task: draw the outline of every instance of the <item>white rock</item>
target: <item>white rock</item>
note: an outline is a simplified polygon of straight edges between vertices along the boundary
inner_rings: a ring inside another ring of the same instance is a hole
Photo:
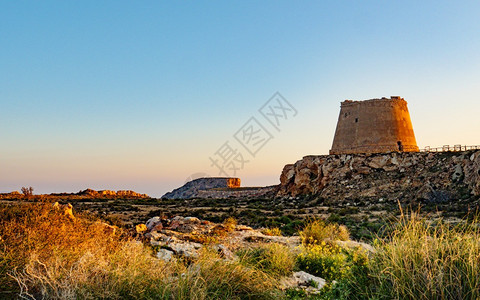
[[[201,248],[203,246],[201,245],[202,244],[190,242],[192,243],[185,242],[187,243],[182,243],[178,242],[180,243],[171,243],[167,246],[171,249],[178,255],[185,256],[183,257],[190,258],[196,258],[200,255],[199,254],[197,250]]]
[[[150,219],[146,222],[146,226],[148,230],[150,230],[154,228],[158,223],[161,223],[161,218],[157,216],[155,217],[154,217]]]
[[[326,281],[322,278],[315,276],[303,271],[298,271],[300,272],[296,272],[293,274],[296,280],[298,285],[309,285],[311,281],[315,282],[316,286],[317,289],[321,289],[326,283]]]
[[[452,180],[455,180],[459,178],[463,175],[463,170],[461,165],[459,164],[458,163],[455,167],[454,172],[452,175]]]
[[[173,252],[169,250],[165,249],[160,249],[157,253],[157,258],[163,260],[167,262],[171,261],[173,257]]]
[[[373,253],[375,252],[375,248],[372,246],[366,243],[354,241],[353,240],[343,241],[338,240],[334,242],[339,246],[343,248],[350,249],[361,248],[364,250],[368,253]]]

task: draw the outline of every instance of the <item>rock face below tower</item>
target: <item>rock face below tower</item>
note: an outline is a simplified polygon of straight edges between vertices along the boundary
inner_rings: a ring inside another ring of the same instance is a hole
[[[341,108],[334,139],[330,154],[378,153],[395,152],[419,152],[406,102],[403,98],[393,95],[390,99],[386,98],[358,101],[346,100],[341,103]]]

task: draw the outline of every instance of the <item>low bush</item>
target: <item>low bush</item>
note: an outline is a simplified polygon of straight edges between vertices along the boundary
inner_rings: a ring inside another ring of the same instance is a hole
[[[367,253],[362,248],[350,249],[345,249],[333,244],[322,242],[319,244],[303,246],[301,248],[301,252],[297,257],[297,264],[299,269],[322,278],[329,282],[341,280],[345,278],[350,278],[353,272],[361,271],[365,272],[365,267],[368,261]]]
[[[390,236],[388,240],[382,240],[376,245],[379,249],[371,268],[371,272],[378,283],[378,289],[379,293],[393,296],[395,298],[413,297],[417,299],[480,299],[480,229],[476,221],[455,226],[440,221],[435,225],[413,213],[408,217],[404,217],[399,221],[400,225]]]
[[[264,234],[270,236],[282,236],[282,231],[277,227],[273,227],[269,228],[266,228],[261,231]]]
[[[403,216],[390,226],[394,227],[388,236],[375,242],[376,252],[370,259],[365,268],[357,270],[353,275],[340,282],[332,290],[330,296],[337,299],[480,299],[480,229],[476,219],[472,221],[453,226],[445,222],[440,221],[434,223],[420,217],[415,213],[411,213],[409,217]]]
[[[281,293],[276,288],[274,279],[268,274],[257,269],[249,267],[237,261],[227,261],[218,257],[215,253],[204,251],[199,260],[189,267],[184,276],[180,276],[177,283],[174,288],[174,299],[273,299],[281,297]]]
[[[232,217],[229,217],[223,221],[223,225],[224,225],[227,232],[230,232],[234,230],[237,224],[237,220],[236,219]]]
[[[344,241],[349,239],[349,232],[347,228],[343,225],[333,224],[327,224],[323,221],[318,219],[313,219],[308,221],[303,229],[299,233],[301,238],[302,244],[306,245],[311,244],[318,244],[322,242],[330,242],[336,240],[340,240]]]
[[[347,255],[339,246],[323,243],[320,244],[307,246],[303,248],[301,253],[297,256],[297,262],[300,269],[312,274],[323,278],[328,281],[337,280],[345,277],[350,268],[347,264]]]
[[[295,256],[287,246],[276,243],[268,243],[255,248],[245,249],[238,251],[238,255],[242,264],[249,266],[254,267],[274,276],[278,277],[281,276],[286,276],[291,274],[295,265]]]

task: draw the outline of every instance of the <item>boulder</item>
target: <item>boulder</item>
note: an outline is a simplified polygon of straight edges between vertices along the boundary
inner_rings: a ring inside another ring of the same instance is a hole
[[[172,251],[165,249],[160,249],[157,253],[157,258],[165,261],[166,262],[170,262],[173,258],[173,251]]]
[[[199,255],[198,249],[202,248],[202,244],[191,242],[187,242],[183,241],[181,242],[173,242],[168,244],[168,248],[172,250],[176,255],[182,256],[186,258],[197,258]]]
[[[159,216],[155,216],[157,217],[154,217],[150,219],[146,222],[146,226],[148,230],[152,230],[154,227],[160,223],[161,225],[161,218]]]
[[[326,281],[322,278],[315,276],[303,271],[298,271],[300,272],[295,272],[293,275],[296,280],[298,285],[310,285],[311,282],[315,282],[317,286],[315,286],[319,289],[321,289],[326,283]]]

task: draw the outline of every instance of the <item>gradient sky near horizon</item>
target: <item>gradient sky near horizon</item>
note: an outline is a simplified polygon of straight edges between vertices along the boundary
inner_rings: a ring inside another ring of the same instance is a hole
[[[170,3],[155,1],[1,1],[0,6],[0,192],[18,190],[23,186],[33,186],[36,193],[75,192],[88,188],[117,190],[130,189],[157,197],[183,184],[194,173],[219,174],[208,159],[227,141],[250,160],[237,174],[244,186],[277,184],[283,166],[311,154],[327,154],[332,142],[341,101],[348,99],[360,100],[398,95],[407,99],[417,142],[420,147],[450,144],[480,145],[480,1],[203,1]],[[253,158],[232,137],[251,116],[257,118],[274,137]],[[258,109],[278,90],[299,113],[285,121],[278,132],[259,115]]]

